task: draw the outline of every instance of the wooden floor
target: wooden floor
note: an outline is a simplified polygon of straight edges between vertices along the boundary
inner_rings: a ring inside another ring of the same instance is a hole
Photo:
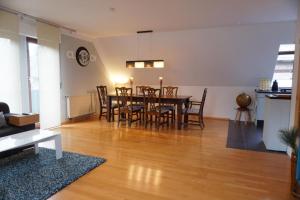
[[[292,199],[289,194],[289,169],[290,165],[288,156],[281,154],[249,151],[225,148],[229,121],[213,120],[206,120],[206,128],[202,131],[197,127],[193,127],[183,130],[165,128],[159,132],[150,129],[146,130],[134,126],[130,128],[117,128],[116,124],[97,120],[65,125],[60,129],[63,135],[63,150],[106,158],[107,162],[65,188],[53,196],[51,200],[72,199],[99,199],[104,200],[123,199],[130,200],[135,199],[139,200],[156,199],[173,199],[218,200],[222,199],[229,200],[281,200]]]

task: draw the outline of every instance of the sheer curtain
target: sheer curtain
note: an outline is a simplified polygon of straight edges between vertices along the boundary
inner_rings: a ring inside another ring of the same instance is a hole
[[[0,53],[1,57],[0,72],[0,101],[8,104],[11,110],[11,112],[20,113],[22,112],[21,85],[20,78],[20,68],[19,45],[19,20],[17,15],[5,12],[0,10]]]
[[[37,25],[38,51],[39,78],[40,82],[40,124],[43,129],[55,127],[60,125],[60,72],[59,51],[60,33],[59,28],[52,26],[39,22],[38,21]]]

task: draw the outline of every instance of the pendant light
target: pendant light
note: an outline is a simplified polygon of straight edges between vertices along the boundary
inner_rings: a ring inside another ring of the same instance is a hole
[[[149,59],[145,60],[137,59],[138,60],[127,60],[126,63],[126,67],[129,68],[135,68],[139,69],[146,68],[164,68],[165,65],[164,60],[161,59],[157,60],[153,60]],[[138,58],[140,57],[139,52],[139,37],[138,39],[139,34],[152,33],[154,32],[151,30],[147,30],[145,31],[137,31],[137,56]]]

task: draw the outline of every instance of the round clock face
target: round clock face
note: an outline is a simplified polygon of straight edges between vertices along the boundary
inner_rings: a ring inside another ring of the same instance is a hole
[[[76,52],[76,59],[79,65],[83,67],[87,66],[89,64],[90,60],[90,55],[88,51],[85,47],[79,47]]]

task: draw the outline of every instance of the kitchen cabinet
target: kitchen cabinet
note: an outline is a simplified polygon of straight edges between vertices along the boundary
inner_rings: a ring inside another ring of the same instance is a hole
[[[290,95],[266,95],[264,109],[264,116],[263,137],[263,141],[265,145],[268,150],[281,151],[286,151],[288,147],[284,144],[283,144],[279,137],[279,131],[280,129],[284,129],[289,127],[290,115],[291,100]]]

